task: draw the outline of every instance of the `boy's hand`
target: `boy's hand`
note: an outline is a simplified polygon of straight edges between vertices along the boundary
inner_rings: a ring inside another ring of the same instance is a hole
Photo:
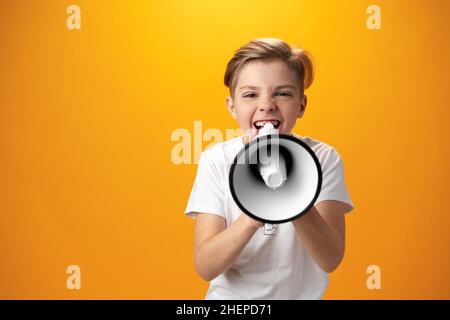
[[[252,218],[246,214],[244,213],[242,213],[243,218],[245,219],[246,223],[252,227],[257,229],[265,225],[261,222]],[[254,128],[252,128],[251,132],[249,132],[243,137],[244,144],[247,144],[258,136],[259,130],[257,130]]]
[[[242,213],[242,215],[246,221],[246,223],[252,227],[253,228],[257,229],[265,225],[261,222],[252,218],[246,214],[244,213]]]
[[[259,130],[257,130],[254,128],[252,128],[252,131],[244,136],[244,144],[247,144],[251,141],[256,138],[259,132]]]

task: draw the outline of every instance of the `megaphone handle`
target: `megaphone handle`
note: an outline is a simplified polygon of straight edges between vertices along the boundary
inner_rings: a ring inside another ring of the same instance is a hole
[[[264,225],[264,235],[275,235],[277,233],[277,229],[276,225],[272,224],[266,223]]]

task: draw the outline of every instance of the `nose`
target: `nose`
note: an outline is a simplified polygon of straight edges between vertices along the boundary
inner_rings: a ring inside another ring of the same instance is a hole
[[[272,99],[269,99],[265,101],[261,101],[258,109],[262,112],[266,111],[270,112],[275,111],[276,108],[275,103]]]

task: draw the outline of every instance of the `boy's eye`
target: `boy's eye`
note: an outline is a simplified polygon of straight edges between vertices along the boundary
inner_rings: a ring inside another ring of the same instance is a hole
[[[282,96],[291,96],[291,93],[289,92],[278,92],[277,94],[281,95]]]
[[[278,92],[277,95],[284,96],[290,96],[293,95],[289,92]],[[247,98],[247,97],[251,98],[256,96],[256,94],[254,93],[247,93],[249,94],[245,94],[243,97]]]

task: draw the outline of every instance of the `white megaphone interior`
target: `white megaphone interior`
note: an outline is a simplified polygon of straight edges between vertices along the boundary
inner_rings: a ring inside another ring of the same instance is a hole
[[[312,201],[316,193],[319,180],[318,171],[314,159],[306,149],[300,144],[286,138],[275,136],[275,139],[259,139],[257,143],[250,144],[246,152],[242,153],[237,162],[233,174],[233,185],[235,194],[239,201],[251,214],[265,220],[276,221],[288,220],[304,211]],[[254,173],[249,167],[249,163],[257,164],[257,153],[261,152],[261,148],[267,148],[269,141],[273,145],[279,143],[279,150],[282,147],[289,151],[292,158],[292,167],[284,184],[275,190],[268,187],[262,180],[257,178]]]

